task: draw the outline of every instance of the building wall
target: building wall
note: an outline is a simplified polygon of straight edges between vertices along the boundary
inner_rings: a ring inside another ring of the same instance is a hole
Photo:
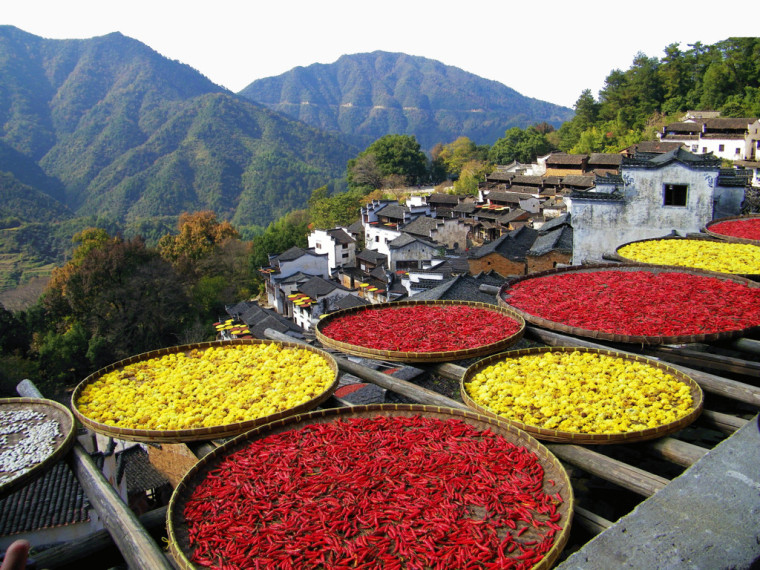
[[[400,248],[391,250],[389,258],[390,271],[396,271],[398,261],[416,261],[420,262],[432,259],[436,255],[436,250],[429,247],[417,241]]]
[[[468,259],[470,273],[474,275],[483,272],[494,271],[503,277],[507,277],[513,275],[524,275],[526,272],[526,266],[525,262],[518,262],[510,260],[496,253],[493,253],[477,259]]]
[[[540,256],[530,255],[526,256],[526,270],[528,274],[553,269],[559,265],[570,265],[572,258],[572,254],[556,251],[552,251],[548,253]]]
[[[324,230],[314,230],[308,237],[308,246],[313,249],[319,254],[328,254],[328,266],[330,272],[339,267],[349,264],[353,265],[355,260],[356,244],[350,243],[345,245],[338,243]]]
[[[744,139],[731,138],[711,139],[700,138],[699,140],[683,141],[687,149],[696,154],[701,154],[712,153],[718,158],[730,160],[743,160],[746,155],[746,143]]]
[[[365,248],[384,254],[390,258],[390,251],[388,247],[388,243],[401,235],[400,231],[381,225],[365,225]]]
[[[429,239],[437,243],[444,244],[447,248],[452,249],[464,250],[467,246],[467,242],[470,231],[470,227],[457,219],[446,219],[443,224],[439,225],[432,235]]]
[[[698,233],[717,215],[738,215],[741,201],[737,198],[744,190],[715,188],[719,170],[691,169],[676,161],[658,169],[625,169],[622,174],[624,183],[624,201],[608,201],[573,198],[570,207],[574,239],[573,264],[579,264],[588,261],[599,261],[604,253],[613,252],[622,244],[637,240],[664,236],[675,230],[679,233]],[[686,206],[663,206],[663,189],[665,184],[687,185]],[[736,214],[723,214],[733,210]]]

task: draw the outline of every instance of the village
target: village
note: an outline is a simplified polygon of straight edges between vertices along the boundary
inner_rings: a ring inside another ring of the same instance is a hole
[[[361,209],[361,219],[349,226],[313,231],[308,237],[308,248],[295,248],[270,256],[270,265],[260,269],[266,285],[266,302],[245,301],[229,308],[229,316],[250,329],[262,331],[262,310],[281,327],[309,331],[322,315],[344,308],[409,299],[441,299],[450,294],[452,283],[496,284],[511,276],[525,275],[568,265],[599,263],[625,243],[664,236],[698,234],[712,220],[741,214],[747,189],[760,187],[760,120],[717,118],[716,113],[690,112],[678,123],[667,125],[657,141],[641,142],[617,154],[576,155],[557,152],[538,158],[536,163],[500,165],[480,184],[477,196],[460,196],[430,191],[413,193],[403,204],[395,200],[374,200]],[[229,322],[219,328],[222,338],[231,338]]]
[[[480,185],[477,196],[461,196],[429,190],[417,191],[404,200],[373,200],[361,209],[359,220],[350,226],[311,231],[307,248],[294,248],[269,256],[269,266],[259,268],[267,290],[265,298],[231,304],[215,325],[218,340],[245,338],[312,341],[319,318],[342,309],[405,300],[461,300],[495,304],[494,292],[509,278],[575,265],[607,263],[622,244],[662,236],[699,234],[714,219],[741,215],[748,194],[760,191],[760,119],[726,119],[693,111],[681,122],[666,126],[658,141],[641,142],[618,154],[547,154],[532,164],[499,165]],[[203,445],[183,446],[184,459],[174,446],[142,444],[92,434],[79,440],[100,460],[97,467],[148,529],[163,526],[169,494],[183,472],[208,450]],[[71,472],[61,466],[5,506],[9,515],[0,536],[0,549],[22,534],[39,544],[72,542],[82,549],[93,532],[100,532],[103,545],[111,543],[103,527],[109,525],[91,509]],[[428,373],[420,367],[362,360],[354,359],[365,378],[344,374],[334,398],[345,406],[408,400],[394,396],[393,389]],[[662,513],[643,510],[639,518],[628,519],[631,539],[614,522],[578,507],[575,520],[592,536],[606,536],[594,552],[646,547],[641,536],[649,538]],[[666,478],[602,461],[598,474],[640,495],[677,498],[688,492],[688,482],[670,484]],[[728,453],[738,453],[737,446],[755,445],[756,434],[743,431],[751,421],[712,411],[705,421],[728,436],[741,433]],[[657,453],[687,468],[707,453],[668,439]],[[739,395],[734,386],[716,381],[716,391],[746,411],[760,404],[757,390]],[[563,460],[586,469],[600,458],[575,456],[571,445],[565,456],[556,444],[550,449]],[[572,558],[562,566],[569,568],[604,568],[609,561],[602,556],[593,561]],[[725,458],[716,453],[719,463],[695,475],[709,478],[724,467]],[[462,368],[435,368],[436,373],[461,377]],[[387,389],[368,379],[378,375],[390,377]],[[64,559],[63,551],[53,549],[42,560]],[[740,492],[729,497],[729,508],[742,501]],[[757,374],[754,362],[741,372]],[[685,509],[685,516],[700,516]]]

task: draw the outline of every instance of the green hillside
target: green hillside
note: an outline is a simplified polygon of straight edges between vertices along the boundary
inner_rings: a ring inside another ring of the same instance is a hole
[[[398,53],[377,52],[345,55],[332,64],[318,64],[296,68],[281,75],[255,81],[241,91],[240,95],[327,131],[344,134],[349,140],[362,147],[387,134],[413,134],[424,149],[430,149],[437,143],[448,143],[464,135],[479,144],[492,144],[511,127],[527,127],[544,121],[557,127],[574,115],[571,109],[523,96],[506,86],[430,59]]]
[[[7,223],[61,222],[75,218],[95,216],[113,221],[119,228],[140,227],[154,219],[175,218],[184,211],[214,210],[220,218],[242,225],[266,225],[291,210],[304,206],[312,190],[344,176],[346,161],[358,151],[337,138],[280,115],[217,86],[191,67],[165,58],[143,44],[117,33],[85,40],[46,40],[11,26],[0,26],[0,222]],[[70,236],[63,235],[57,250],[67,247]],[[0,240],[6,253],[17,248]]]

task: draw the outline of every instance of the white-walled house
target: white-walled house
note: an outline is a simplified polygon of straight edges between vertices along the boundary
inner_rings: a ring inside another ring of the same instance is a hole
[[[752,160],[760,155],[760,119],[755,117],[745,118],[707,117],[709,118],[687,118],[687,120],[666,125],[658,136],[661,141],[678,142],[693,153],[712,154],[716,157],[733,161],[744,160]]]
[[[279,313],[287,316],[287,296],[295,291],[300,283],[312,276],[319,276],[329,280],[330,272],[328,264],[328,253],[318,254],[314,250],[294,247],[282,253],[269,257],[270,266],[261,270],[265,279],[268,304]],[[300,279],[296,274],[301,275]]]
[[[421,216],[406,224],[401,228],[403,232],[438,244],[445,245],[446,248],[456,250],[465,250],[468,246],[468,239],[472,227],[459,218],[434,218],[427,216]]]
[[[711,155],[695,154],[678,148],[669,152],[657,155],[641,154],[623,159],[620,176],[600,179],[595,189],[584,192],[575,192],[569,197],[573,236],[573,264],[601,260],[604,253],[612,252],[622,244],[637,240],[664,236],[674,231],[685,234],[700,232],[712,219],[740,214],[747,181],[721,170],[721,160]]]
[[[326,253],[328,256],[328,266],[330,271],[345,265],[352,265],[355,263],[356,247],[356,240],[352,237],[342,228],[336,228],[328,230],[314,230],[307,238],[309,248],[314,250],[318,254],[322,254]]]
[[[391,272],[402,270],[415,269],[423,267],[424,262],[428,262],[435,257],[443,246],[406,234],[402,234],[388,244],[389,255],[388,256],[388,265]]]

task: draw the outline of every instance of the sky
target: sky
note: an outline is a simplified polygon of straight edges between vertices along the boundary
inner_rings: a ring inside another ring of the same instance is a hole
[[[584,88],[597,95],[612,69],[628,70],[638,51],[650,57],[662,57],[665,46],[678,42],[682,50],[698,41],[708,45],[732,36],[756,36],[760,4],[743,4],[744,16],[705,0],[695,0],[689,3],[646,0],[625,3],[595,0],[576,2],[549,0],[515,2],[508,0],[390,0],[374,1],[350,0],[204,0],[27,0],[5,3],[0,12],[0,24],[16,26],[26,32],[49,39],[84,39],[118,32],[142,42],[164,56],[189,65],[219,85],[237,93],[256,79],[279,75],[299,66],[334,62],[342,55],[380,50],[430,58],[504,84],[526,96],[572,108]]]

